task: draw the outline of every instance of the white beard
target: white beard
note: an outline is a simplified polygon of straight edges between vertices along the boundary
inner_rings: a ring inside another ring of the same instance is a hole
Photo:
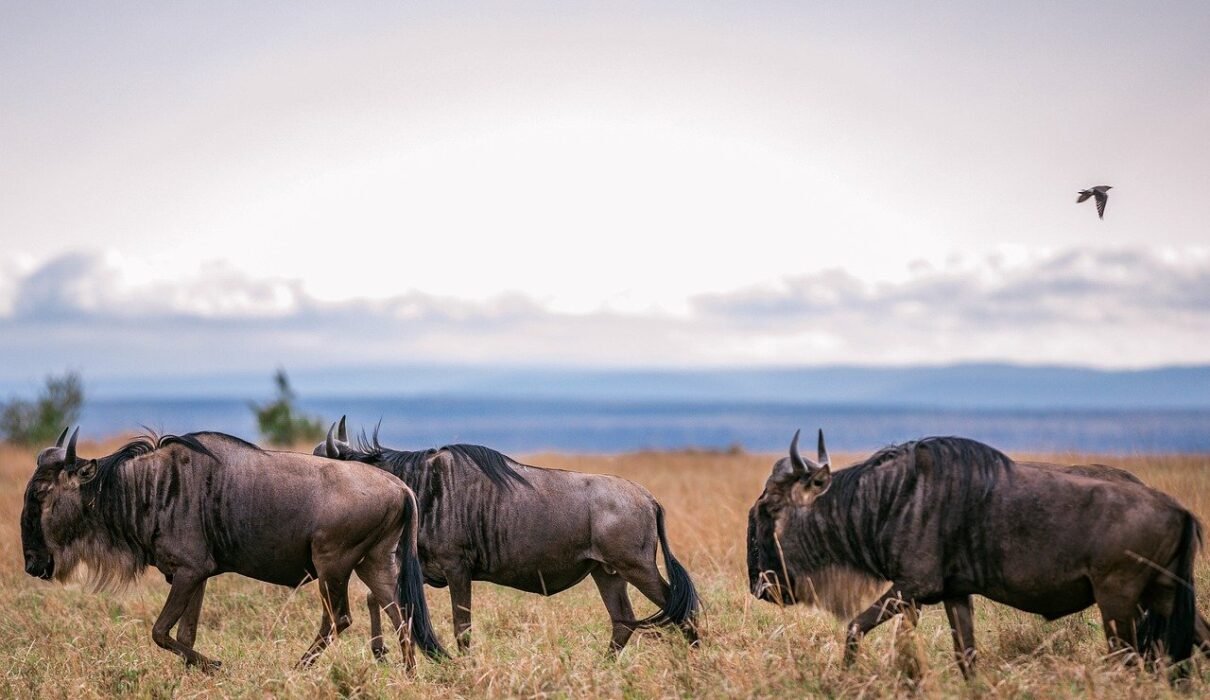
[[[77,540],[66,546],[50,546],[55,566],[54,578],[63,584],[77,577],[94,591],[116,591],[124,589],[141,575],[142,569],[133,555],[128,551],[114,547],[100,538],[94,536]],[[81,576],[76,576],[82,564],[85,569]]]
[[[870,606],[891,587],[891,583],[869,575],[847,566],[834,565],[827,567],[808,576],[799,576],[796,594],[799,601],[827,611],[842,621],[847,621]]]

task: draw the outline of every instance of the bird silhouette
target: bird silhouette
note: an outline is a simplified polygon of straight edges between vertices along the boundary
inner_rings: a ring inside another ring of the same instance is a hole
[[[1103,219],[1104,211],[1106,206],[1108,195],[1108,190],[1112,189],[1112,186],[1104,185],[1098,185],[1078,192],[1077,204],[1083,202],[1091,197],[1095,197],[1096,205],[1099,218]]]

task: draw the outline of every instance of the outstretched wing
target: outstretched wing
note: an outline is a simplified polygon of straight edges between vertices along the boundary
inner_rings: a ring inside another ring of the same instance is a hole
[[[1078,193],[1080,195],[1076,201],[1077,203],[1081,203],[1089,198],[1093,194],[1091,190],[1083,190]]]
[[[1096,192],[1095,196],[1096,198],[1096,205],[1099,218],[1103,218],[1108,196],[1106,192]]]

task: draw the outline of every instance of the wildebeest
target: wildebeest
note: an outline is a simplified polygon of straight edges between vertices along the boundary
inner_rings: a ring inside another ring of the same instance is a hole
[[[928,438],[881,450],[857,465],[832,474],[821,430],[816,464],[799,455],[797,432],[787,457],[778,461],[749,514],[748,559],[750,589],[757,598],[781,604],[800,602],[821,605],[840,615],[851,615],[854,600],[882,594],[848,623],[845,660],[851,662],[865,633],[900,612],[913,614],[920,604],[945,603],[963,674],[970,674],[974,648],[970,596],[976,594],[1053,620],[1098,604],[1111,651],[1133,649],[1151,658],[1162,650],[1178,663],[1191,656],[1196,620],[1191,569],[1202,538],[1199,520],[1168,496],[1138,483],[1132,475],[1089,476],[1012,460],[992,447],[961,438]]]
[[[672,553],[666,539],[663,508],[645,488],[619,477],[526,466],[496,451],[477,445],[454,445],[414,452],[388,449],[379,444],[377,428],[369,439],[363,434],[355,447],[349,443],[344,417],[315,450],[315,454],[371,464],[398,476],[416,492],[421,514],[419,553],[426,584],[450,589],[456,639],[460,650],[468,649],[471,623],[471,581],[480,580],[549,596],[571,587],[590,574],[599,590],[612,622],[611,651],[620,651],[637,628],[676,624],[693,644],[699,639],[695,622],[700,603],[691,578]],[[654,615],[636,621],[627,592],[628,582],[662,609]],[[370,599],[369,605],[375,654],[381,654],[377,601]],[[656,565],[657,541],[663,553],[669,580],[666,584]]]
[[[350,622],[346,587],[354,569],[388,613],[397,631],[407,669],[414,668],[413,640],[432,656],[444,654],[431,629],[416,549],[418,518],[416,499],[407,485],[379,470],[295,453],[267,451],[231,436],[205,432],[174,436],[137,438],[105,458],[88,460],[76,455],[78,428],[64,448],[60,442],[42,451],[26,491],[21,521],[26,573],[40,578],[65,580],[83,563],[97,588],[133,582],[149,565],[157,568],[171,585],[167,600],[151,631],[155,643],[209,672],[221,665],[193,649],[207,579],[227,571],[291,588],[318,579],[323,613],[320,631],[298,664],[309,665]],[[175,639],[169,634],[179,622]]]
[[[1128,470],[1101,464],[1080,464],[1070,465],[1044,462],[1018,461],[1017,465],[1056,470],[1069,474],[1100,480],[1130,484],[1149,489],[1142,480]],[[956,634],[953,639],[955,647],[955,655],[959,663],[968,674],[973,668],[976,656],[973,636],[969,638],[963,638]],[[1199,613],[1195,621],[1194,643],[1205,655],[1210,656],[1210,623]],[[957,614],[968,617],[973,615],[972,601],[968,595],[966,601],[954,600],[949,603]]]

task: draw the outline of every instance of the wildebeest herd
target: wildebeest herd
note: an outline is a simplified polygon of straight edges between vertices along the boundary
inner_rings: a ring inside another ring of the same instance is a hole
[[[155,644],[208,671],[221,665],[193,648],[208,578],[229,572],[293,588],[317,580],[323,614],[317,636],[297,663],[307,666],[352,622],[347,586],[354,571],[367,587],[373,655],[386,658],[380,611],[385,611],[399,639],[405,667],[414,668],[413,644],[435,661],[448,657],[430,623],[423,586],[449,587],[457,648],[467,650],[471,631],[471,581],[479,580],[550,596],[592,576],[612,624],[611,653],[621,652],[636,629],[659,626],[678,628],[692,646],[699,644],[702,603],[689,574],[673,554],[666,536],[664,509],[645,488],[618,477],[528,466],[486,447],[462,444],[411,452],[383,447],[376,432],[351,441],[343,417],[311,454],[263,449],[232,436],[211,432],[134,439],[109,456],[88,459],[77,452],[78,429],[41,452],[26,490],[20,526],[27,574],[65,582],[81,565],[99,588],[133,581],[149,566],[160,570],[171,589],[151,632]],[[801,603],[824,608],[847,621],[844,660],[852,663],[863,635],[898,614],[914,620],[920,606],[942,603],[949,619],[958,666],[969,677],[976,661],[971,596],[978,595],[1052,620],[1097,605],[1110,651],[1129,662],[1169,660],[1183,670],[1195,647],[1210,651],[1210,629],[1195,607],[1193,564],[1202,542],[1201,523],[1175,500],[1121,470],[1100,466],[1016,462],[988,445],[957,437],[931,437],[889,447],[848,468],[833,471],[820,431],[815,461],[799,454],[797,433],[749,512],[747,538],[748,585],[753,596],[780,605]],[[630,584],[660,608],[654,615],[636,620],[628,595]],[[656,566],[661,550],[667,581]]]

